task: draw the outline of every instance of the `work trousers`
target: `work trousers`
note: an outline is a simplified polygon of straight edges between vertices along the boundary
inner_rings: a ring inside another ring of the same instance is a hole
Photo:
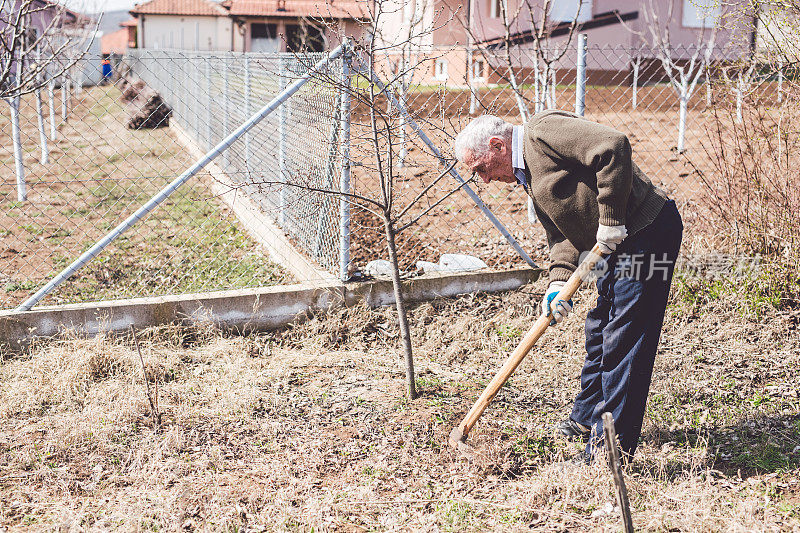
[[[597,281],[598,297],[596,307],[588,313],[585,324],[586,342],[586,357],[581,376],[581,389],[575,401],[571,419],[593,430],[587,446],[588,457],[593,457],[603,441],[602,413],[612,413],[622,452],[630,457],[635,452],[641,432],[647,397],[673,273],[682,238],[683,225],[674,201],[668,200],[652,223],[624,240],[599,271]]]

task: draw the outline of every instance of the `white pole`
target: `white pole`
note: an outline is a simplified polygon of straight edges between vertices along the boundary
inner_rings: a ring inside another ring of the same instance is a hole
[[[587,34],[579,34],[577,41],[577,54],[576,77],[576,90],[575,113],[580,116],[584,116],[585,110],[586,76]]]
[[[18,202],[26,202],[27,196],[23,158],[19,118],[20,96],[14,96],[8,99],[11,110],[12,132],[12,138],[15,167],[17,190],[17,198]]]
[[[205,58],[206,60],[205,66],[206,88],[205,94],[203,95],[203,99],[207,99],[205,107],[206,109],[206,139],[207,143],[206,146],[210,148],[213,144],[212,133],[212,123],[211,125],[212,113],[211,107],[212,97],[211,92],[212,88],[211,79],[211,68],[210,63],[211,59],[210,55]]]
[[[68,101],[70,89],[69,86],[69,77],[65,72],[62,76],[61,91],[61,100],[62,98],[61,106],[62,122],[67,122],[68,118]]]
[[[636,59],[633,64],[632,96],[632,100],[631,105],[632,109],[637,109],[638,101],[638,85],[639,75],[641,60],[641,56],[637,55]]]
[[[17,94],[9,99],[9,103],[11,107],[12,133],[12,139],[15,165],[15,169],[17,189],[17,198],[18,202],[25,202],[27,199],[27,194],[25,178],[25,171],[23,161],[23,157],[21,136],[19,111],[20,107],[20,96]],[[22,76],[22,65],[23,61],[21,57],[16,63],[16,80],[21,80]]]
[[[249,56],[245,53],[244,58],[244,112],[245,116],[249,115],[251,89],[250,66]],[[245,134],[244,143],[244,159],[245,167],[249,170],[250,144],[250,136],[249,132]]]
[[[677,151],[683,154],[684,148],[687,113],[688,99],[685,95],[687,90],[684,84],[682,88],[682,93],[680,97],[679,127]]]
[[[50,128],[50,138],[54,143],[57,139],[57,131],[55,118],[56,114],[55,107],[55,80],[51,78],[48,82],[47,86],[48,98],[48,104]]]
[[[37,89],[35,92],[35,101],[37,117],[37,123],[40,139],[41,152],[40,163],[46,166],[49,162],[49,155],[48,142],[43,113],[43,104],[42,100],[41,89]]]
[[[400,149],[397,166],[399,170],[403,168],[407,157],[406,128],[406,123],[405,118],[401,112],[399,119],[399,136]],[[399,97],[400,101],[403,106],[407,106],[407,92],[408,88],[406,68],[408,64],[405,58],[405,52],[403,52],[401,79],[401,91]]]
[[[223,135],[227,136],[229,129],[229,115],[230,111],[229,100],[229,70],[230,66],[229,61],[229,55],[225,53],[222,65],[223,71]],[[226,151],[223,155],[223,166],[227,169],[229,162],[228,155]]]
[[[341,97],[341,111],[340,115],[341,127],[340,145],[341,161],[340,192],[345,193],[350,193],[350,94],[349,90],[351,82],[350,67],[350,54],[345,54],[343,58],[342,77],[342,89],[347,88],[348,90],[342,90]],[[345,196],[341,196],[339,204],[340,218],[340,252],[339,256],[340,270],[339,274],[342,281],[346,281],[349,277],[350,253],[350,199]]]
[[[46,166],[49,162],[49,157],[48,140],[45,126],[42,96],[40,87],[34,91],[35,102],[37,117],[37,123],[40,139],[41,152],[40,163]],[[36,54],[37,63],[41,63],[41,52],[37,47]],[[37,82],[41,80],[37,75]]]
[[[286,180],[286,136],[287,106],[285,105],[279,109],[279,135],[278,160],[279,181]],[[278,220],[278,225],[286,231],[286,216],[288,197],[288,186],[282,185],[280,192],[280,200]],[[282,56],[279,60],[279,85],[282,90],[285,86],[287,79],[286,59]]]

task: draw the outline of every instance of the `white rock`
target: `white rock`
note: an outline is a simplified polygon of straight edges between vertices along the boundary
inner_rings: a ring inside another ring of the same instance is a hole
[[[443,254],[440,259],[439,263],[441,270],[454,271],[470,271],[488,268],[487,264],[478,258],[464,254]]]
[[[441,266],[437,263],[430,262],[426,261],[417,261],[416,264],[417,269],[422,270],[424,273],[437,272],[442,270]]]
[[[387,260],[380,259],[371,261],[366,265],[365,270],[365,274],[375,277],[391,277],[392,273],[392,266],[391,262]]]

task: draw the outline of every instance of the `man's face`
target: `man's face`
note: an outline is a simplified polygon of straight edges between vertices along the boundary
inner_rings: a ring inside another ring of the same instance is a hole
[[[498,181],[506,183],[516,183],[512,162],[512,158],[510,145],[502,138],[498,137],[492,137],[489,142],[489,149],[488,154],[481,158],[475,158],[472,152],[468,149],[463,162],[472,172],[477,174],[487,184],[493,181]]]

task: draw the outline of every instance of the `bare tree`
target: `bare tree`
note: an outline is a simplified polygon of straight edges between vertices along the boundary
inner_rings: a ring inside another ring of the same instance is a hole
[[[27,199],[20,127],[20,107],[21,97],[34,92],[35,97],[41,148],[41,164],[48,164],[49,154],[44,124],[41,88],[51,88],[57,78],[65,76],[82,58],[92,41],[87,37],[95,34],[87,31],[88,21],[77,16],[63,6],[47,0],[0,0],[0,97],[6,100],[11,109],[12,129],[18,201],[23,202]],[[51,121],[51,138],[54,129]]]
[[[342,103],[346,101],[357,111],[352,120],[352,143],[363,148],[360,153],[369,155],[359,158],[354,154],[341,153],[342,165],[358,167],[362,175],[363,188],[355,191],[344,190],[329,183],[314,183],[304,176],[284,175],[279,179],[255,179],[248,183],[264,187],[288,187],[311,194],[333,195],[345,199],[351,207],[367,213],[381,221],[389,260],[405,367],[407,396],[411,399],[417,398],[412,342],[402,282],[397,240],[399,235],[413,227],[473,179],[462,181],[455,187],[442,187],[442,180],[452,172],[455,160],[443,165],[443,169],[432,177],[430,172],[416,173],[421,179],[420,187],[412,197],[405,196],[398,182],[401,170],[395,161],[407,142],[417,142],[422,151],[431,151],[432,147],[408,138],[407,127],[419,133],[422,120],[408,111],[403,98],[409,79],[435,62],[437,56],[428,54],[420,43],[435,27],[420,22],[422,18],[412,17],[410,26],[402,34],[401,40],[387,43],[379,31],[370,31],[353,45],[345,60],[353,80],[349,76],[341,77],[328,70],[315,75],[316,80],[336,90]],[[367,7],[368,13],[364,23],[372,30],[382,28],[382,18],[395,12],[397,6],[385,0],[378,0]],[[394,66],[387,60],[386,50],[401,49],[401,60]],[[345,115],[335,115],[332,124],[337,124]],[[441,162],[445,162],[440,153],[436,152]],[[339,105],[343,114],[349,112]],[[331,30],[339,30],[331,24]]]
[[[654,53],[661,63],[671,85],[679,98],[679,122],[677,146],[678,153],[685,152],[685,136],[687,121],[688,104],[696,89],[698,82],[705,72],[713,53],[720,24],[716,20],[710,29],[704,24],[697,33],[696,43],[686,50],[679,50],[690,54],[688,60],[678,60],[675,56],[678,51],[672,43],[669,23],[674,15],[674,0],[669,0],[666,16],[662,17],[653,0],[649,0],[647,4],[642,3],[641,10],[645,23],[645,30],[636,32],[648,43],[649,49]]]
[[[556,71],[555,66],[567,53],[573,40],[584,1],[577,0],[575,13],[566,23],[552,19],[553,0],[545,0],[542,6],[532,0],[522,0],[513,11],[509,9],[508,0],[496,0],[502,25],[500,37],[485,35],[475,27],[473,17],[461,17],[461,22],[468,34],[472,47],[469,53],[478,53],[495,69],[495,73],[508,83],[513,93],[520,118],[524,123],[531,115],[527,104],[532,100],[525,95],[517,73],[522,70],[526,59],[523,43],[532,41],[533,53],[533,64],[534,112],[555,107]],[[557,28],[566,30],[557,40],[553,36],[553,30]]]

